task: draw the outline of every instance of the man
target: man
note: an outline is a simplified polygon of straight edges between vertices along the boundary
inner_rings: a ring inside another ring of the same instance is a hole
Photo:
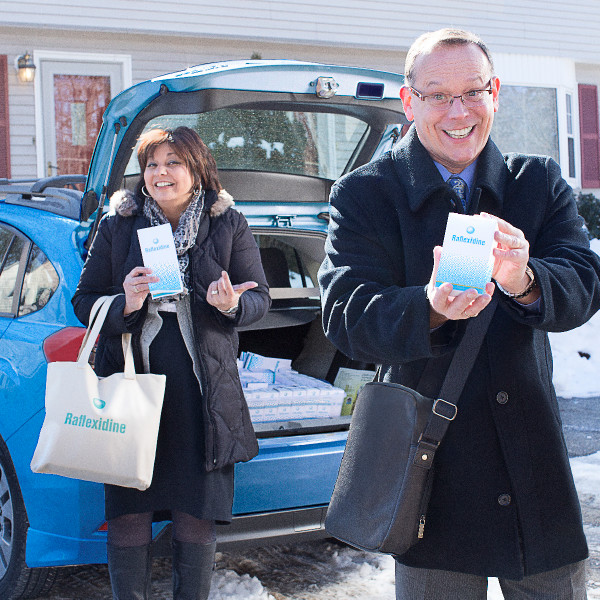
[[[435,456],[435,476],[423,539],[397,559],[396,577],[398,600],[486,599],[487,576],[498,576],[506,599],[585,599],[585,561],[587,554],[580,509],[568,461],[552,379],[552,361],[547,331],[566,331],[585,323],[600,308],[600,259],[590,248],[571,192],[553,159],[515,154],[503,156],[489,138],[501,86],[485,43],[469,32],[445,29],[419,37],[408,52],[401,96],[407,118],[414,122],[407,134],[390,153],[338,180],[329,198],[331,219],[325,259],[319,274],[323,300],[323,321],[326,334],[339,349],[352,358],[382,365],[382,380],[402,383],[434,397],[467,324],[497,296],[499,303],[459,402],[458,412]],[[434,285],[448,212],[485,213],[498,220],[493,278],[481,295],[471,289],[451,296],[452,284]],[[465,201],[445,180],[459,173]],[[426,365],[428,376],[420,381]]]

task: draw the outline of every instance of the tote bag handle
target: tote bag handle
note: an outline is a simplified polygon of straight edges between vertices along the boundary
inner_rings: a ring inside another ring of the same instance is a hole
[[[103,296],[97,299],[92,308],[89,319],[89,324],[82,342],[78,356],[77,365],[80,368],[84,368],[88,363],[90,355],[112,303],[119,294],[111,296]],[[127,379],[135,379],[136,375],[131,344],[132,337],[130,333],[124,333],[122,336],[122,345],[125,363],[124,376]]]

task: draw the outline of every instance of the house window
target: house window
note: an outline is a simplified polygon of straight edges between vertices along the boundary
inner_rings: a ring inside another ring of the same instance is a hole
[[[550,156],[559,162],[558,126],[557,97],[556,89],[530,86],[512,86],[508,85],[501,88],[499,109],[496,114],[491,134],[494,141],[502,152],[519,152],[531,154],[538,154]]]
[[[600,187],[600,135],[597,87],[594,85],[585,85],[581,84],[578,86],[579,98],[579,108],[582,173],[582,188],[595,188]]]

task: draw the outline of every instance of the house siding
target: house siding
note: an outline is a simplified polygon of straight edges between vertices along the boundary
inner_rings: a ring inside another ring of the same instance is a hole
[[[51,3],[23,0],[17,3],[0,0],[0,53],[8,56],[11,165],[13,178],[44,175],[36,137],[41,132],[35,121],[35,91],[40,82],[25,84],[18,83],[13,65],[16,56],[28,49],[34,56],[53,51],[80,53],[120,54],[131,57],[132,83],[201,63],[220,60],[249,58],[254,52],[266,59],[284,58],[368,67],[402,72],[406,51],[416,36],[424,31],[446,26],[467,28],[481,35],[495,56],[498,75],[504,85],[556,87],[557,94],[561,164],[565,166],[566,154],[564,93],[572,94],[577,107],[577,83],[600,86],[600,56],[597,49],[597,33],[600,28],[600,1],[580,0],[573,6],[559,0],[500,0],[492,5],[473,0],[426,0],[419,5],[408,6],[383,0],[298,0],[283,2],[272,0],[232,0],[225,6],[205,0],[181,0],[166,5],[162,0],[105,1],[73,0]],[[577,186],[579,180],[574,178],[570,183]]]
[[[57,27],[89,30],[121,31],[201,37],[210,36],[313,44],[370,47],[405,50],[419,33],[445,26],[459,26],[475,31],[487,41],[493,51],[563,56],[582,61],[597,61],[597,34],[600,21],[600,3],[596,0],[579,0],[575,3],[566,3],[562,0],[501,0],[492,4],[471,0],[427,0],[417,5],[391,3],[386,0],[299,0],[284,2],[277,0],[231,0],[226,5],[205,0],[181,0],[168,4],[160,0],[130,0],[126,3],[115,0],[109,0],[95,6],[85,0],[49,3],[31,0],[18,1],[0,1],[0,12],[4,24],[31,27]]]
[[[187,38],[179,36],[162,36],[98,32],[93,31],[75,37],[68,47],[76,59],[77,53],[120,54],[131,56],[133,84],[166,73],[180,70],[190,66],[208,62],[231,59],[248,59],[254,51],[260,53],[263,58],[284,58],[360,66],[396,71],[402,71],[404,55],[397,52],[386,52],[375,49],[356,51],[341,48],[328,48],[325,53],[321,47],[304,44],[279,44],[264,42],[249,44],[247,40],[229,40],[214,38]],[[8,56],[10,135],[12,177],[17,178],[44,176],[46,170],[38,168],[35,114],[35,87],[40,82],[25,84],[18,81],[13,65],[17,56],[28,50],[35,56],[40,51],[56,51],[65,52],[65,32],[46,28],[29,32],[27,36],[27,47],[23,46],[23,32],[17,28],[0,26],[0,53]]]

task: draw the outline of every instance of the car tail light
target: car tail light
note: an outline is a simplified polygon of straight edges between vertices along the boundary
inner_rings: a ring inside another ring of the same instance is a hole
[[[67,361],[76,361],[79,351],[86,329],[82,327],[67,327],[54,333],[45,339],[43,343],[43,351],[48,362]]]

